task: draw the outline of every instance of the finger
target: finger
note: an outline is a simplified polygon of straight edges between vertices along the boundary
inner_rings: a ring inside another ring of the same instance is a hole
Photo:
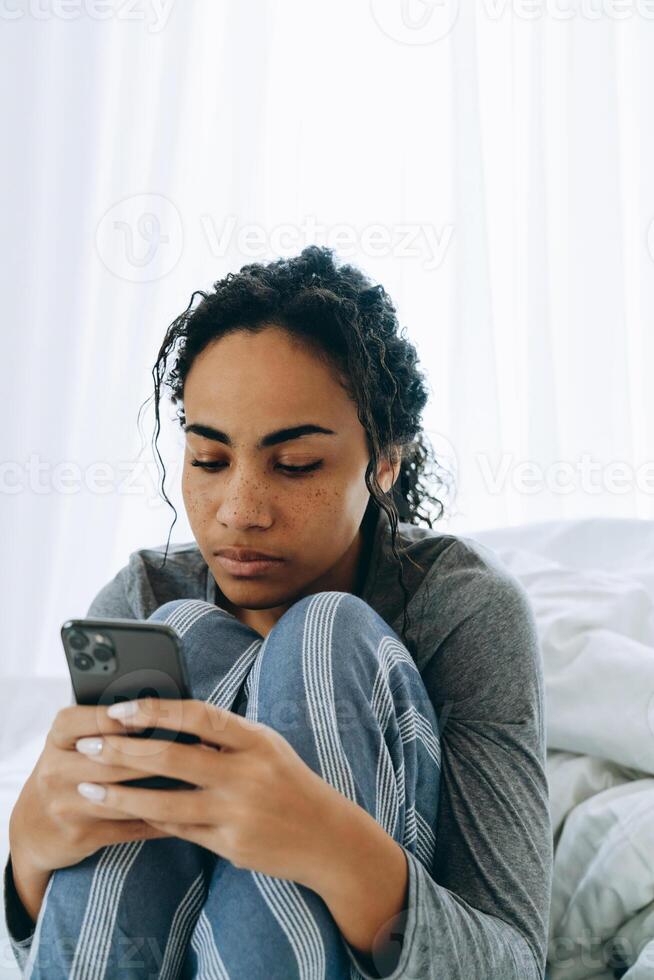
[[[175,837],[203,846],[217,854],[216,848],[217,836],[215,827],[210,825],[182,823],[181,824],[156,822],[152,821],[151,826],[168,836]]]
[[[105,807],[110,807],[148,822],[154,820],[176,823],[213,823],[214,818],[208,811],[209,804],[207,793],[203,789],[189,790],[180,789],[175,790],[149,789],[123,786],[115,784],[103,784],[97,780],[93,783],[83,785],[102,786],[106,793],[103,800],[89,800],[90,805],[100,810]]]
[[[170,832],[160,827],[156,827],[142,820],[124,817],[119,823],[110,819],[97,821],[96,828],[102,835],[106,834],[107,842],[120,842],[141,839],[151,839],[171,836]]]
[[[70,705],[60,709],[53,720],[46,739],[59,749],[73,749],[77,738],[97,734],[113,734],[124,733],[124,728],[120,721],[109,717],[105,705]]]
[[[121,703],[120,707],[134,706],[133,714],[125,716],[121,719],[126,728],[133,729],[134,726],[158,727],[195,734],[206,744],[234,749],[245,748],[251,745],[260,735],[265,726],[260,723],[251,721],[227,709],[196,699],[168,699],[147,698]]]
[[[87,779],[84,773],[77,776],[73,774],[69,779],[63,781],[59,788],[49,797],[52,802],[56,801],[54,818],[69,822],[73,822],[81,816],[85,815],[95,821],[99,819],[106,820],[119,820],[123,823],[131,821],[140,822],[140,817],[124,809],[107,806],[100,807],[79,792],[78,787],[80,783],[93,783],[98,781],[98,768],[94,767]],[[140,776],[131,778],[144,778],[152,774],[142,772],[138,770],[127,770],[132,773],[138,772]],[[103,781],[105,774],[103,770],[102,775]],[[114,785],[108,781],[107,785]]]
[[[220,784],[222,774],[226,769],[230,756],[202,743],[190,745],[157,738],[136,739],[128,735],[112,736],[94,737],[87,744],[82,738],[76,744],[79,754],[84,755],[84,745],[100,745],[101,752],[88,755],[90,773],[88,781],[105,780],[104,773],[99,774],[98,766],[111,768],[132,767],[145,775],[155,774],[182,779],[200,786]]]
[[[93,781],[98,779],[98,769],[92,758],[85,758],[83,753],[77,753],[81,758],[73,763],[65,773],[65,777],[74,785],[82,781]],[[150,776],[152,771],[132,766],[122,765],[105,765],[102,770],[102,782],[118,782]]]
[[[73,812],[82,814],[86,820],[92,822],[94,828],[99,824],[108,824],[119,822],[123,828],[131,825],[136,828],[140,825],[150,825],[150,821],[145,821],[134,813],[108,805],[100,801],[88,799],[76,789],[79,784],[74,784],[71,790],[71,795],[75,797],[75,802],[71,805]],[[97,785],[85,780],[86,785]]]
[[[83,807],[86,802],[77,791],[77,787],[80,782],[92,782],[98,779],[98,767],[81,753],[77,752],[74,759],[72,751],[67,751],[65,755],[66,759],[60,772],[62,790],[70,793],[74,811],[78,809],[81,802]],[[102,768],[102,780],[108,783],[149,777],[151,773],[143,769],[125,766],[107,766]],[[120,810],[109,811],[105,807],[101,813],[105,817],[110,816],[124,821],[134,819]],[[97,812],[93,810],[93,815],[97,819]]]
[[[70,798],[70,805],[60,810],[58,819],[78,820],[82,817],[92,822],[95,828],[98,822],[105,822],[119,821],[122,825],[131,824],[137,826],[143,822],[133,814],[107,806],[100,806],[82,796],[77,789],[78,784],[73,783],[66,795],[66,799]]]
[[[86,800],[74,789],[73,791],[83,807],[85,807],[84,813],[87,818],[93,820],[95,825],[104,818],[111,822],[119,822],[122,826],[132,824],[136,826],[146,823],[133,815],[124,811],[107,807],[100,807],[92,801]]]
[[[91,781],[96,778],[98,770],[93,761],[93,757],[77,750],[76,743],[68,750],[56,750],[58,754],[57,769],[63,781],[75,784],[81,781]],[[138,767],[138,760],[134,759],[127,762],[114,765],[106,764],[102,772],[103,781],[113,782],[149,776],[151,772]],[[95,733],[91,738],[103,738]],[[133,737],[130,741],[136,741]]]

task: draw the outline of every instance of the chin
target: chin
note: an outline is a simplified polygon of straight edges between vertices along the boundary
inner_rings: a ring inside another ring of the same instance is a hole
[[[216,583],[221,594],[229,601],[239,606],[244,605],[244,597],[259,596],[270,594],[273,585],[263,577],[250,577],[222,579],[215,575]],[[262,607],[279,604],[284,600],[270,602],[264,602]],[[256,606],[248,604],[248,609]]]

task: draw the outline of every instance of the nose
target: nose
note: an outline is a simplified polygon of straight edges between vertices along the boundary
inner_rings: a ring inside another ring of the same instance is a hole
[[[229,477],[222,482],[220,489],[220,500],[216,510],[216,517],[223,525],[237,528],[252,526],[268,526],[270,522],[270,494],[264,478],[243,472],[239,475],[233,470]]]

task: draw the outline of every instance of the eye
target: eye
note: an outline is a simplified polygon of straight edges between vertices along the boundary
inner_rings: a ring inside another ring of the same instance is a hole
[[[279,464],[280,468],[285,471],[288,475],[298,474],[310,472],[316,470],[322,466],[323,461],[320,460],[304,466],[294,466],[283,464]],[[191,466],[199,467],[208,471],[217,471],[226,464],[219,461],[207,462],[203,462],[195,459],[191,461]]]
[[[307,473],[316,470],[321,467],[323,461],[321,460],[302,466],[293,466],[286,464],[279,464],[280,468],[289,474],[298,473]]]
[[[220,462],[202,462],[198,460],[194,459],[191,462],[191,466],[198,467],[207,470],[216,470],[224,464]]]

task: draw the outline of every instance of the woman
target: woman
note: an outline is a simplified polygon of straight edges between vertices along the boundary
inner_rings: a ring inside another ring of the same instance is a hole
[[[414,347],[399,334],[397,315],[388,295],[351,265],[336,267],[330,250],[311,245],[298,256],[231,273],[170,325],[153,370],[157,428],[162,379],[169,385],[186,438],[182,493],[195,541],[189,545],[139,550],[94,599],[87,615],[146,618],[173,625],[181,636],[194,698],[180,703],[179,727],[197,733],[204,745],[174,744],[156,752],[119,734],[155,718],[161,702],[144,700],[133,719],[109,721],[97,737],[97,709],[73,705],[57,714],[44,752],[11,813],[11,856],[5,871],[7,923],[15,955],[32,978],[183,976],[293,978],[381,977],[535,980],[544,976],[552,857],[545,759],[542,674],[536,628],[525,592],[488,550],[464,538],[437,533],[419,507],[429,495],[421,484],[427,459],[419,420],[427,398]],[[115,785],[123,778],[156,772],[186,778],[199,789],[167,792]],[[228,557],[254,551],[273,558],[260,565]],[[64,813],[85,831],[63,836]],[[105,797],[82,798],[98,786]]]

